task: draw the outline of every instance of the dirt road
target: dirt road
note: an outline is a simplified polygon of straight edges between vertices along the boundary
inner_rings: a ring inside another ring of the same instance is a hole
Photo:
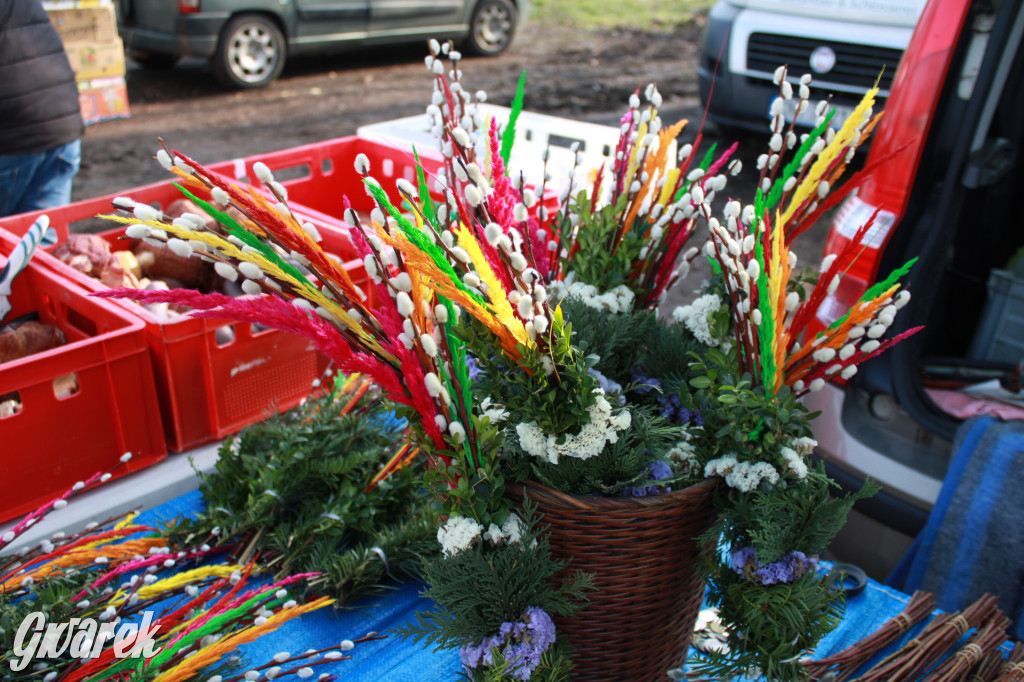
[[[289,64],[282,78],[264,89],[229,93],[217,87],[204,63],[194,62],[164,72],[131,68],[127,77],[132,118],[90,125],[83,141],[83,163],[73,191],[76,199],[118,191],[166,177],[152,157],[159,138],[204,163],[303,145],[354,133],[358,126],[422,112],[429,100],[432,81],[423,64],[426,46],[405,47],[296,60]],[[508,105],[521,71],[527,70],[527,110],[601,122],[615,122],[635,88],[656,81],[665,98],[665,118],[690,117],[699,112],[696,76],[696,55],[700,32],[699,19],[673,32],[604,31],[591,33],[530,23],[507,53],[497,58],[464,59],[464,79],[468,86],[487,90],[491,103]]]

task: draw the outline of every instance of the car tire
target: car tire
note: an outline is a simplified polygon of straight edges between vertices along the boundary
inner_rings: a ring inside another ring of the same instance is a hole
[[[518,12],[515,5],[509,0],[481,0],[474,10],[470,25],[470,31],[463,47],[464,51],[471,54],[483,56],[494,56],[504,52],[511,43],[518,19]]]
[[[263,87],[278,77],[283,69],[286,56],[286,45],[284,36],[274,21],[262,15],[248,14],[235,17],[228,22],[223,30],[211,65],[214,76],[224,86],[233,89],[245,89]]]
[[[130,54],[132,60],[145,69],[156,70],[165,70],[173,68],[179,60],[179,56],[177,55],[162,53],[151,53],[141,54]]]

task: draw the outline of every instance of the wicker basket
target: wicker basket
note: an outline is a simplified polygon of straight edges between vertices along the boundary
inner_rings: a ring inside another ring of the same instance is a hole
[[[525,494],[543,515],[542,522],[550,526],[550,543],[555,556],[573,559],[570,568],[592,572],[598,591],[590,594],[590,603],[573,618],[555,620],[558,630],[575,649],[573,682],[665,682],[667,671],[684,663],[695,621],[704,596],[704,583],[699,573],[702,552],[696,538],[708,529],[714,518],[711,496],[716,481],[708,480],[688,488],[666,494],[642,497],[611,498],[568,495],[534,483],[510,487],[510,496],[520,502]]]

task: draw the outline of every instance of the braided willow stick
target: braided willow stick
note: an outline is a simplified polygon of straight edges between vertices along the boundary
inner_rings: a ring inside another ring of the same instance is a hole
[[[930,615],[936,606],[935,595],[922,591],[916,591],[903,611],[883,624],[879,629],[843,650],[823,659],[805,663],[805,669],[812,679],[820,679],[828,673],[833,673],[832,682],[842,682],[848,678],[858,669],[879,652],[897,640]]]

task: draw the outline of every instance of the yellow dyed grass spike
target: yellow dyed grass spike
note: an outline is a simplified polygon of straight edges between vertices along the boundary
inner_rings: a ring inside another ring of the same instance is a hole
[[[122,530],[127,527],[133,523],[134,519],[138,517],[138,512],[131,512],[123,519],[114,526],[114,530]]]
[[[772,240],[768,276],[768,292],[774,332],[773,348],[768,350],[773,353],[776,370],[773,391],[777,393],[783,382],[785,355],[788,334],[784,328],[786,287],[790,276],[789,260],[780,219],[777,212],[774,228],[771,234]]]
[[[681,170],[677,167],[669,170],[666,174],[666,180],[659,195],[657,203],[662,205],[666,205],[672,200],[674,189],[679,177]]]
[[[331,605],[336,600],[324,597],[308,603],[279,611],[268,617],[263,625],[250,627],[228,636],[200,650],[171,669],[154,678],[152,682],[182,682],[195,679],[198,672],[230,654],[237,648],[275,630],[288,621],[304,614]]]
[[[140,599],[146,599],[174,591],[183,587],[189,583],[209,578],[225,578],[237,571],[244,572],[246,567],[238,565],[215,565],[213,566],[204,566],[179,573],[164,579],[142,587],[138,591]]]
[[[845,148],[851,140],[856,129],[864,120],[869,110],[873,107],[878,90],[877,86],[867,92],[835,136],[832,142],[825,147],[812,164],[804,180],[794,191],[791,199],[783,214],[783,224],[787,223],[796,211],[816,195],[819,185],[832,164],[840,154],[844,153]]]
[[[454,231],[459,245],[466,250],[477,274],[486,288],[486,295],[491,307],[491,311],[497,319],[517,341],[529,347],[535,345],[530,339],[521,320],[516,317],[511,305],[508,301],[508,293],[503,286],[484,255],[477,239],[468,229],[460,225]]]

